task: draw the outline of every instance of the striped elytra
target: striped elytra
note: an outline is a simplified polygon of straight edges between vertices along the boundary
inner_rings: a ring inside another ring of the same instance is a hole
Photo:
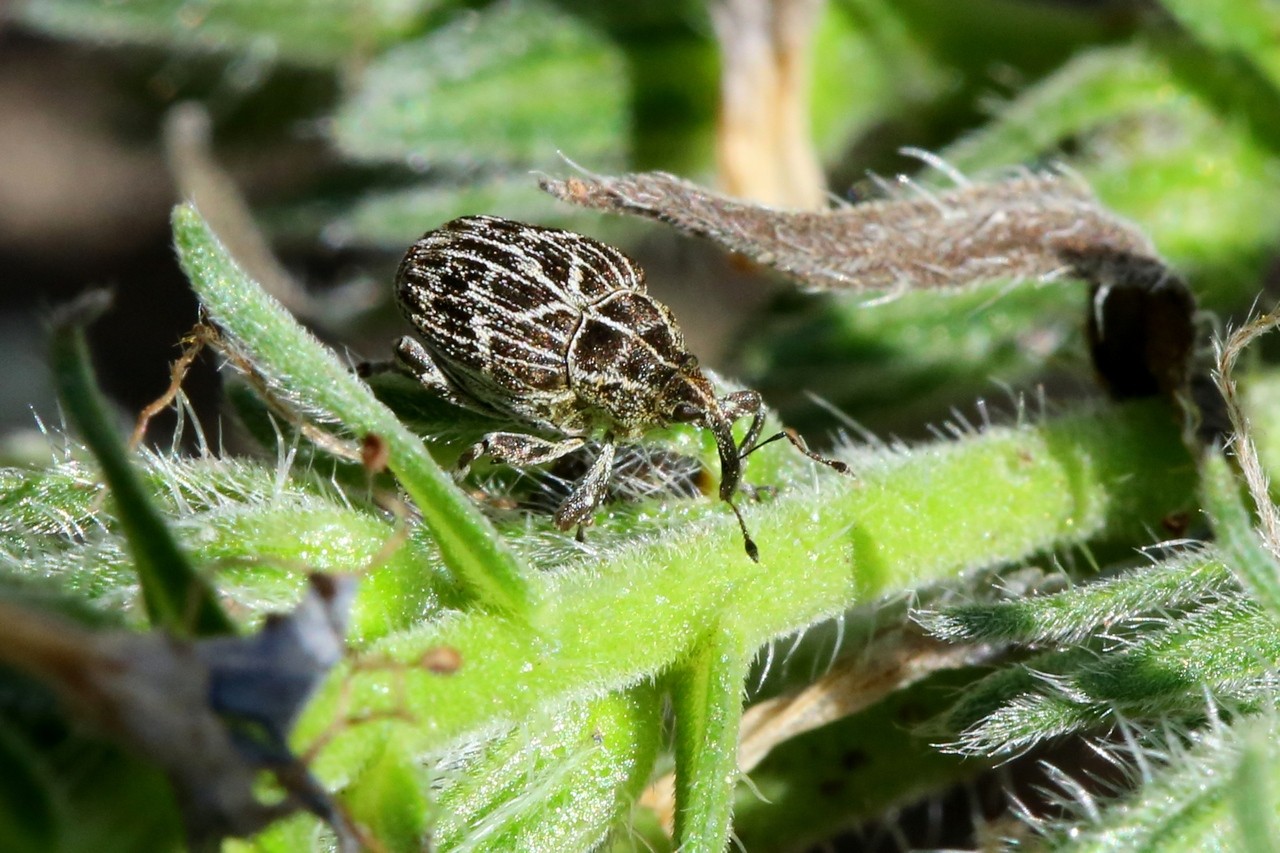
[[[622,252],[583,235],[484,215],[457,219],[423,236],[408,252],[397,273],[398,304],[459,402],[481,411],[522,420],[545,431],[574,435],[603,429],[617,437],[636,437],[652,426],[672,421],[677,405],[704,407],[714,402],[714,392],[688,352],[670,309],[646,293],[643,271]]]

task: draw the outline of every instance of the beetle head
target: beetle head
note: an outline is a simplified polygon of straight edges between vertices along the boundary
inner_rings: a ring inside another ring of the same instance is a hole
[[[676,375],[668,385],[661,404],[669,422],[695,424],[710,430],[716,442],[721,468],[720,498],[729,502],[735,493],[740,482],[742,467],[739,450],[732,435],[732,419],[725,414],[709,381],[699,368],[695,356],[688,355]]]
[[[687,355],[657,401],[666,422],[696,424],[711,431],[716,443],[721,465],[720,498],[727,503],[734,514],[741,530],[747,555],[755,562],[759,559],[757,547],[733,498],[741,480],[742,468],[741,453],[732,434],[733,418],[715,395],[712,385],[698,367],[695,357]]]

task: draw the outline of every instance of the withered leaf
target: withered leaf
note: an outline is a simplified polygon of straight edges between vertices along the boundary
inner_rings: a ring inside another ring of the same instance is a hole
[[[562,199],[582,206],[658,219],[815,288],[858,291],[955,288],[995,279],[1043,279],[1067,273],[1071,265],[1066,255],[1103,251],[1155,257],[1153,245],[1138,228],[1100,205],[1082,182],[1056,173],[1028,174],[1000,182],[967,184],[941,193],[919,190],[916,197],[872,201],[815,212],[782,210],[735,200],[666,173],[654,172],[611,177],[595,176],[540,180],[541,188]]]

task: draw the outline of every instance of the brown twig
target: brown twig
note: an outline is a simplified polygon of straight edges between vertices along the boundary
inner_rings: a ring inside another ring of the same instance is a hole
[[[825,181],[809,132],[809,48],[824,0],[717,0],[709,7],[721,53],[720,99],[716,143],[719,187],[730,195],[770,204],[809,209],[824,206]]]
[[[175,401],[181,389],[182,384],[192,364],[206,345],[217,344],[219,337],[216,329],[205,323],[197,323],[182,340],[183,350],[180,356],[170,366],[171,382],[161,396],[143,408],[139,414],[128,444],[130,451],[136,450],[140,445],[151,420]]]

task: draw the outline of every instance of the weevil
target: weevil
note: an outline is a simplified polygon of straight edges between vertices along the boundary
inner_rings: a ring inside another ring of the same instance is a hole
[[[401,337],[394,348],[400,366],[429,389],[458,406],[513,422],[530,431],[490,431],[460,456],[462,470],[481,457],[516,467],[550,462],[583,447],[591,438],[602,436],[599,454],[553,515],[559,529],[587,526],[605,494],[612,474],[618,442],[637,439],[650,429],[671,424],[694,424],[709,430],[715,439],[721,470],[719,496],[736,515],[749,557],[758,560],[758,550],[733,499],[741,482],[744,457],[762,445],[784,436],[807,456],[846,473],[847,465],[812,453],[790,429],[760,442],[765,414],[760,393],[748,389],[718,396],[685,341],[670,308],[648,294],[642,269],[621,251],[581,234],[489,216],[468,216],[428,232],[409,249],[395,275],[397,303],[417,335]],[[732,424],[748,415],[752,419],[741,444],[733,439]]]

